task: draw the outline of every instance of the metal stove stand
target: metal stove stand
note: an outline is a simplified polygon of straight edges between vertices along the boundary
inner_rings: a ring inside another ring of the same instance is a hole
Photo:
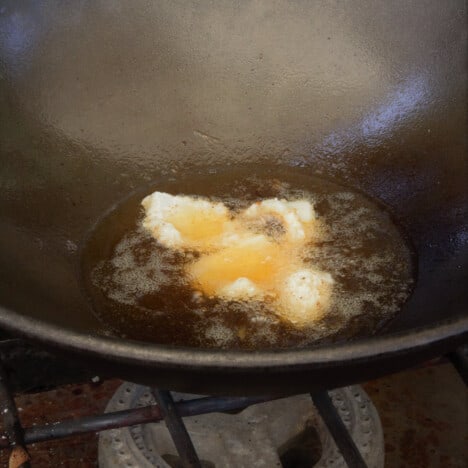
[[[0,360],[0,411],[4,426],[4,433],[0,435],[0,449],[11,449],[10,466],[17,468],[29,466],[26,446],[30,444],[82,434],[143,424],[164,420],[173,440],[184,468],[203,468],[184,424],[183,417],[199,415],[215,412],[224,412],[244,409],[250,406],[280,398],[275,396],[257,397],[205,397],[175,403],[170,391],[158,389],[151,390],[158,404],[137,408],[58,422],[53,424],[23,428],[20,421],[14,398],[9,385],[6,373]],[[328,392],[322,391],[311,394],[312,400],[348,466],[352,468],[365,468],[366,464],[329,396]],[[466,382],[468,374],[468,344],[448,356]]]

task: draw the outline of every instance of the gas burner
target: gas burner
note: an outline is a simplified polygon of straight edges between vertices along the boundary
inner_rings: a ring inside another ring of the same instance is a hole
[[[219,412],[183,418],[186,428],[204,468],[213,468],[217,466],[238,468],[255,466],[262,467],[343,467],[347,466],[325,424],[315,408],[310,395],[305,394],[257,404],[237,412]],[[99,467],[104,468],[134,467],[143,468],[177,468],[181,466],[179,455],[165,422],[161,422],[110,430],[100,434],[99,445]],[[368,466],[379,468],[384,466],[384,446],[382,429],[378,413],[367,395],[360,386],[352,386],[328,392],[333,403]],[[114,412],[152,405],[156,403],[152,393],[149,388],[125,382],[116,392],[106,408],[106,412]],[[175,402],[192,400],[201,397],[197,395],[172,393]]]

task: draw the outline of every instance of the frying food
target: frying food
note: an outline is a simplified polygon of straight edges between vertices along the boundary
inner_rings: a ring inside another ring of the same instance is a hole
[[[303,170],[280,167],[229,167],[195,173],[190,171],[157,180],[149,187],[138,190],[120,203],[97,225],[88,242],[83,258],[83,275],[95,312],[104,325],[120,336],[172,345],[230,349],[275,349],[307,346],[330,340],[347,339],[375,332],[398,312],[412,289],[412,256],[404,238],[387,211],[361,193],[317,175],[305,174]]]
[[[304,327],[323,317],[328,309],[333,281],[330,274],[312,269],[303,264],[302,255],[304,246],[316,235],[317,225],[315,213],[311,202],[305,199],[291,200],[273,198],[254,203],[242,211],[232,211],[222,203],[188,196],[176,196],[160,192],[155,192],[143,199],[142,204],[145,210],[143,225],[157,241],[166,247],[177,250],[196,252],[200,255],[186,266],[185,272],[194,290],[208,297],[214,297],[234,301],[263,301],[271,305],[278,316],[298,327]]]

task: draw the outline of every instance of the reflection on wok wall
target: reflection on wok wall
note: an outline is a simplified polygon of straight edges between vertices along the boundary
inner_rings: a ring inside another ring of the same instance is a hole
[[[0,281],[1,303],[26,313],[85,329],[98,330],[75,276],[82,241],[99,216],[128,193],[159,176],[195,166],[248,162],[290,165],[337,178],[385,202],[408,231],[419,254],[419,273],[435,275],[463,252],[468,232],[462,221],[466,213],[466,81],[466,4],[462,1],[381,2],[369,1],[340,3],[265,1],[203,3],[141,0],[129,3],[111,1],[37,2],[9,0],[0,6],[0,103],[1,197],[0,265],[5,274]],[[408,320],[423,323],[423,313]],[[446,317],[443,310],[433,320]]]

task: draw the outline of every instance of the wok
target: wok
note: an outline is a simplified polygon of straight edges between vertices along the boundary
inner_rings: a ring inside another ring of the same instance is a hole
[[[102,373],[165,388],[213,394],[291,393],[348,384],[392,372],[453,349],[467,338],[467,212],[466,2],[454,0],[327,2],[291,1],[202,2],[146,1],[11,1],[0,2],[0,214],[0,327],[51,348]],[[108,337],[83,291],[79,273],[80,250],[87,234],[98,218],[116,202],[149,181],[185,170],[206,170],[212,165],[255,163],[259,169],[264,162],[288,166],[334,178],[386,204],[397,222],[405,228],[417,254],[418,272],[414,293],[388,328],[369,338],[305,349],[252,352],[188,349]]]

